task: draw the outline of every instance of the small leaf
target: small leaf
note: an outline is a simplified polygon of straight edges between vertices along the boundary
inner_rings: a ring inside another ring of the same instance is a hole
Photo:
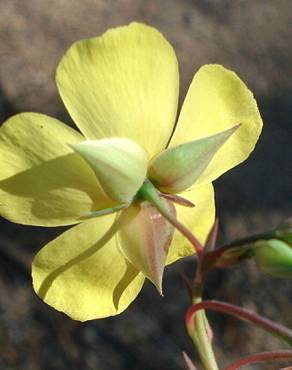
[[[237,125],[227,130],[211,136],[189,142],[167,149],[161,153],[152,160],[148,170],[148,177],[155,186],[161,191],[171,193],[176,193],[184,191],[196,182],[196,181],[204,171],[216,153],[231,135],[238,129],[239,125]]]
[[[197,369],[190,358],[187,354],[186,352],[182,352],[182,353],[186,367],[187,370],[197,370]]]
[[[169,246],[174,233],[174,227],[158,212],[156,208],[146,201],[139,203],[135,203],[122,212],[119,220],[120,224],[120,229],[117,235],[118,245],[123,255],[139,270],[155,285],[160,294],[162,294],[162,278]],[[175,215],[175,207],[165,199],[160,200],[165,203],[171,213]]]
[[[92,140],[84,141],[78,144],[72,145],[72,149],[82,156],[92,169],[106,194],[113,200],[123,203],[130,203],[136,193],[142,185],[146,177],[148,157],[146,153],[140,146],[128,139],[124,138],[109,138],[111,139]]]

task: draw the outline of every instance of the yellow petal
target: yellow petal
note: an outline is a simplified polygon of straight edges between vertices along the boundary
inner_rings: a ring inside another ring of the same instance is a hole
[[[119,221],[121,225],[119,232],[117,234],[117,240],[122,253],[127,259],[155,285],[159,293],[162,294],[162,279],[168,250],[174,231],[174,227],[161,215],[157,209],[148,202],[144,202],[133,204],[122,212]],[[175,210],[172,204],[166,200],[162,200],[171,213],[175,214]]]
[[[241,80],[237,76],[234,72],[230,71],[219,65],[205,65],[195,75],[188,92],[181,111],[175,132],[169,146],[174,146],[182,143],[188,141],[201,138],[215,134],[230,128],[238,124],[242,124],[239,128],[227,141],[216,154],[207,168],[198,180],[196,185],[207,183],[215,179],[228,170],[245,160],[254,148],[260,134],[262,127],[262,121],[255,101],[252,94]]]
[[[76,320],[83,321],[106,317],[120,313],[133,301],[141,289],[144,279],[133,266],[128,263],[118,250],[114,236],[116,229],[114,222],[115,216],[112,215],[98,218],[87,221],[72,228],[45,246],[35,257],[32,268],[33,286],[38,295],[48,304]]]
[[[182,193],[180,195],[195,204],[195,207],[191,208],[179,205],[176,205],[177,219],[189,229],[203,245],[209,232],[214,222],[215,216],[214,192],[212,184],[208,184],[194,189],[195,190],[189,190]],[[176,230],[170,247],[167,262],[169,264],[180,258],[194,254],[194,248],[184,236],[180,232]]]
[[[153,28],[139,23],[131,23],[130,25],[109,30],[103,36],[77,42],[70,48],[61,61],[57,69],[56,80],[60,94],[70,114],[80,129],[88,139],[97,139],[116,136],[129,138],[142,146],[150,155],[154,155],[165,147],[171,134],[176,116],[178,93],[178,68],[176,56],[171,46],[159,32]]]
[[[68,144],[76,144],[85,139],[79,133],[55,119],[36,113],[23,113],[10,118],[0,129],[0,215],[14,222],[25,224],[45,226],[51,226],[71,224],[79,222],[79,218],[83,215],[107,206],[111,204],[100,188],[93,172],[80,156],[74,153]]]

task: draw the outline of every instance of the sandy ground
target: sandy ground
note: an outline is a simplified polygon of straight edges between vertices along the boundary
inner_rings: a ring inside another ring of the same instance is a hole
[[[137,0],[82,0],[0,0],[0,123],[16,112],[35,111],[45,113],[69,122],[69,118],[58,96],[54,82],[54,72],[59,59],[73,41],[101,34],[109,27],[125,24],[133,20],[145,22],[159,28],[174,46],[180,63],[181,81],[181,97],[185,94],[188,85],[195,71],[204,63],[220,63],[236,71],[255,94],[265,123],[265,128],[260,141],[249,161],[224,176],[215,183],[222,242],[273,226],[292,212],[291,196],[292,182],[291,150],[292,134],[291,118],[292,114],[292,2],[288,0],[229,0]],[[183,369],[180,350],[186,350],[196,359],[191,344],[183,328],[183,315],[188,303],[179,275],[181,268],[191,275],[194,262],[189,259],[168,269],[165,280],[165,298],[160,298],[148,283],[134,304],[122,316],[83,324],[74,322],[44,305],[33,293],[29,273],[32,256],[39,248],[62,230],[20,227],[0,220],[0,251],[1,261],[0,284],[0,368],[4,370],[59,370],[63,369],[106,370],[110,369],[169,370]],[[232,271],[219,271],[211,276],[206,296],[220,298],[255,309],[292,326],[292,288],[290,282],[261,276],[250,262]],[[226,364],[237,355],[243,355],[264,349],[283,348],[283,344],[261,332],[220,315],[210,315],[215,330],[215,347],[222,364]],[[269,367],[265,365],[262,369],[278,369],[279,365]]]

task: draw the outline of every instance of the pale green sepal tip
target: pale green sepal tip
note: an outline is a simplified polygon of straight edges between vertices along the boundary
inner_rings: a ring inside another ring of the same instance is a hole
[[[276,277],[292,278],[292,247],[288,244],[281,240],[275,239],[268,240],[263,240],[256,243],[253,249],[254,256],[257,264],[260,269],[264,272]]]
[[[148,177],[155,185],[158,189],[170,193],[176,193],[181,192],[187,189],[195,183],[211,161],[215,154],[232,134],[237,130],[240,124],[229,129],[211,136],[189,142],[167,149],[153,159],[149,167],[148,173]]]
[[[87,140],[72,146],[72,149],[78,153],[88,164],[91,167],[104,191],[111,199],[120,203],[130,203],[142,184],[146,177],[147,170],[148,156],[144,149],[137,144],[130,140],[125,138],[107,138],[99,140]]]

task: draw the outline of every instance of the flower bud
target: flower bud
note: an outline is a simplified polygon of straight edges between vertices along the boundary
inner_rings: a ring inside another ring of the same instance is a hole
[[[81,142],[72,146],[73,150],[77,152],[89,165],[93,170],[100,184],[107,195],[113,200],[123,203],[130,203],[136,193],[142,185],[146,177],[147,169],[148,157],[145,151],[140,146],[128,139],[124,138],[108,138],[110,139],[90,140]]]
[[[264,272],[276,277],[292,277],[292,247],[286,242],[282,240],[276,239],[270,239],[268,240],[262,240],[255,243],[253,250],[254,257],[259,268]]]
[[[237,125],[227,130],[211,136],[189,142],[167,149],[154,158],[151,163],[148,172],[148,177],[155,186],[160,190],[169,193],[177,193],[185,190],[195,183],[196,181],[204,171],[216,153],[231,135],[235,132],[239,125]]]

